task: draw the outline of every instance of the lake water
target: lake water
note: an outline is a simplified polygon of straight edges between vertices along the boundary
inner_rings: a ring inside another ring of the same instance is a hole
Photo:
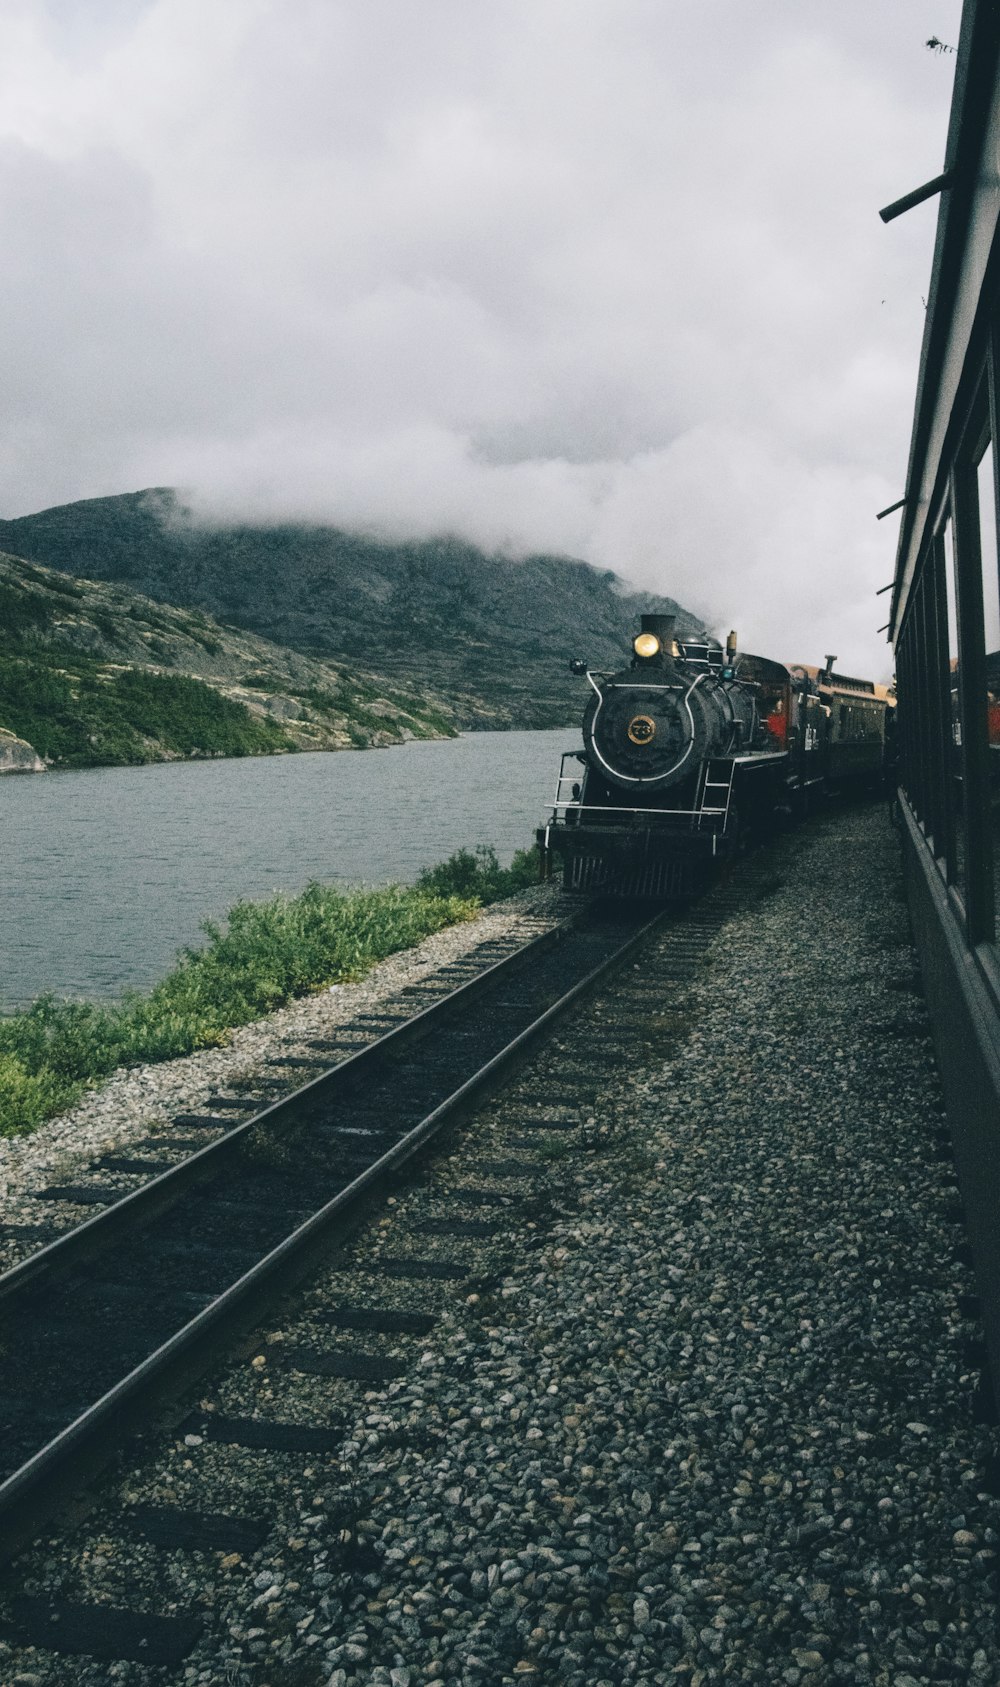
[[[553,732],[484,733],[365,752],[316,753],[0,778],[0,838],[2,845],[0,1011],[9,1011],[49,989],[61,996],[108,998],[128,987],[147,988],[168,970],[180,946],[200,943],[200,920],[220,917],[239,898],[263,898],[276,889],[298,891],[311,879],[347,884],[405,882],[459,848],[490,843],[506,865],[515,849],[529,844],[553,797],[560,750],[574,748],[579,734],[571,727]]]

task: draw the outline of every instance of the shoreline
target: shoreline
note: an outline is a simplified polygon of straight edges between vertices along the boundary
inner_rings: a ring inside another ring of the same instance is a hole
[[[228,1044],[145,1065],[120,1068],[73,1106],[36,1127],[30,1134],[0,1138],[0,1195],[7,1223],[22,1222],[10,1206],[72,1169],[90,1155],[128,1146],[155,1126],[168,1139],[173,1113],[196,1110],[216,1088],[244,1077],[280,1049],[342,1025],[490,937],[523,928],[527,931],[558,922],[561,891],[554,885],[539,885],[487,906],[472,919],[445,928],[379,962],[358,982],[334,985],[300,997],[260,1019],[233,1030]],[[0,1268],[14,1260],[0,1254]]]
[[[252,750],[240,755],[230,755],[220,752],[167,753],[141,760],[58,763],[44,760],[27,740],[17,739],[0,726],[0,751],[4,746],[4,739],[12,739],[35,759],[33,764],[7,765],[0,758],[0,777],[39,774],[60,775],[182,766],[267,760],[285,757],[326,756],[336,754],[395,750],[425,743],[442,743],[466,737],[478,737],[526,732],[547,732],[579,730],[579,719],[546,725],[525,726],[514,722],[503,724],[457,726],[452,730],[415,733],[405,730],[398,736],[380,741],[312,746],[293,744]]]

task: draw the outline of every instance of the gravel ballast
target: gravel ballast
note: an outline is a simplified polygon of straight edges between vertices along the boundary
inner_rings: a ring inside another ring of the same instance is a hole
[[[971,1276],[961,1261],[953,1167],[941,1152],[942,1110],[901,892],[898,843],[880,807],[835,811],[781,840],[765,860],[738,871],[753,887],[720,928],[692,985],[645,989],[670,974],[671,929],[518,1078],[553,1093],[559,1065],[587,1069],[588,1102],[572,1147],[544,1163],[558,1209],[491,1243],[501,1275],[434,1289],[439,1321],[399,1378],[380,1388],[311,1379],[314,1414],[346,1410],[352,1427],[336,1460],[289,1461],[277,1514],[298,1513],[252,1559],[177,1566],[172,1594],[215,1610],[202,1642],[177,1672],[47,1661],[45,1652],[6,1654],[11,1667],[46,1684],[77,1679],[261,1687],[490,1687],[534,1680],[578,1687],[853,1682],[889,1687],[1000,1680],[995,1588],[998,1511],[985,1480],[996,1433],[976,1422],[977,1371],[969,1356]],[[239,1511],[260,1510],[257,1466],[229,1464],[195,1437],[135,1484]],[[445,1183],[491,1186],[474,1122],[468,1150],[391,1202],[369,1233],[385,1254],[405,1252],[396,1229],[422,1223]],[[222,1393],[227,1409],[248,1408],[251,1383],[273,1369],[263,1352]],[[512,1133],[525,1105],[499,1102],[493,1114]],[[448,1256],[475,1257],[476,1240],[441,1240]],[[44,1547],[32,1554],[34,1586],[49,1586]],[[421,1293],[406,1284],[395,1303],[419,1305]],[[525,1199],[524,1179],[496,1184]]]
[[[593,1165],[543,1255],[511,1272],[474,1337],[460,1322],[423,1357],[418,1380],[388,1388],[382,1409],[392,1424],[439,1428],[434,1447],[387,1458],[376,1428],[360,1433],[354,1481],[370,1495],[377,1568],[345,1609],[328,1655],[330,1687],[549,1680],[587,1687],[624,1682],[863,1682],[996,1681],[998,1659],[994,1585],[997,1509],[983,1482],[992,1436],[972,1421],[976,1375],[965,1368],[959,1300],[973,1285],[957,1258],[952,1174],[936,1149],[942,1114],[920,1001],[902,988],[914,970],[899,882],[898,845],[881,808],[831,816],[777,849],[774,893],[726,925],[694,995],[691,1031],[676,1056],[635,1075],[633,1132]]]

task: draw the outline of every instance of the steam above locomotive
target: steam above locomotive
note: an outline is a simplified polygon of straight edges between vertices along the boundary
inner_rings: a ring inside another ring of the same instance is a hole
[[[724,648],[716,642],[677,641],[673,616],[645,614],[627,667],[612,673],[592,671],[583,660],[569,663],[591,688],[583,718],[583,749],[564,753],[551,820],[538,834],[545,864],[561,857],[567,889],[656,896],[686,894],[696,887],[708,863],[731,852],[746,834],[778,816],[801,812],[831,784],[851,780],[879,784],[883,773],[887,721],[892,702],[884,687],[836,673],[830,656],[824,669],[786,666],[739,650],[734,632]]]

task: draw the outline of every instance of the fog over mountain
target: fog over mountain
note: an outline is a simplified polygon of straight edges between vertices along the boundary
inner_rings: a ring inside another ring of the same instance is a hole
[[[582,655],[597,667],[619,667],[644,609],[675,614],[678,636],[704,637],[705,628],[673,599],[633,592],[611,572],[565,558],[535,555],[514,561],[456,539],[390,542],[315,524],[282,523],[203,526],[171,489],[158,489],[71,504],[0,524],[0,550],[74,575],[125,585],[180,608],[205,610],[227,623],[321,658],[331,658],[352,674],[374,671],[435,695],[460,726],[543,727],[579,720],[586,686],[569,672],[568,659]]]
[[[885,229],[876,208],[940,171],[954,59],[923,44],[957,40],[958,0],[914,0],[905,6],[714,0],[689,8],[653,0],[508,0],[496,8],[449,0],[107,0],[8,0],[0,13],[0,276],[5,400],[0,428],[0,511],[5,517],[149,485],[177,485],[208,523],[315,521],[406,541],[449,535],[515,556],[530,552],[579,557],[689,605],[718,629],[737,623],[747,645],[808,661],[836,649],[844,666],[871,673],[888,667],[874,591],[892,576],[896,523],[873,517],[902,493],[936,207],[926,204]]]

